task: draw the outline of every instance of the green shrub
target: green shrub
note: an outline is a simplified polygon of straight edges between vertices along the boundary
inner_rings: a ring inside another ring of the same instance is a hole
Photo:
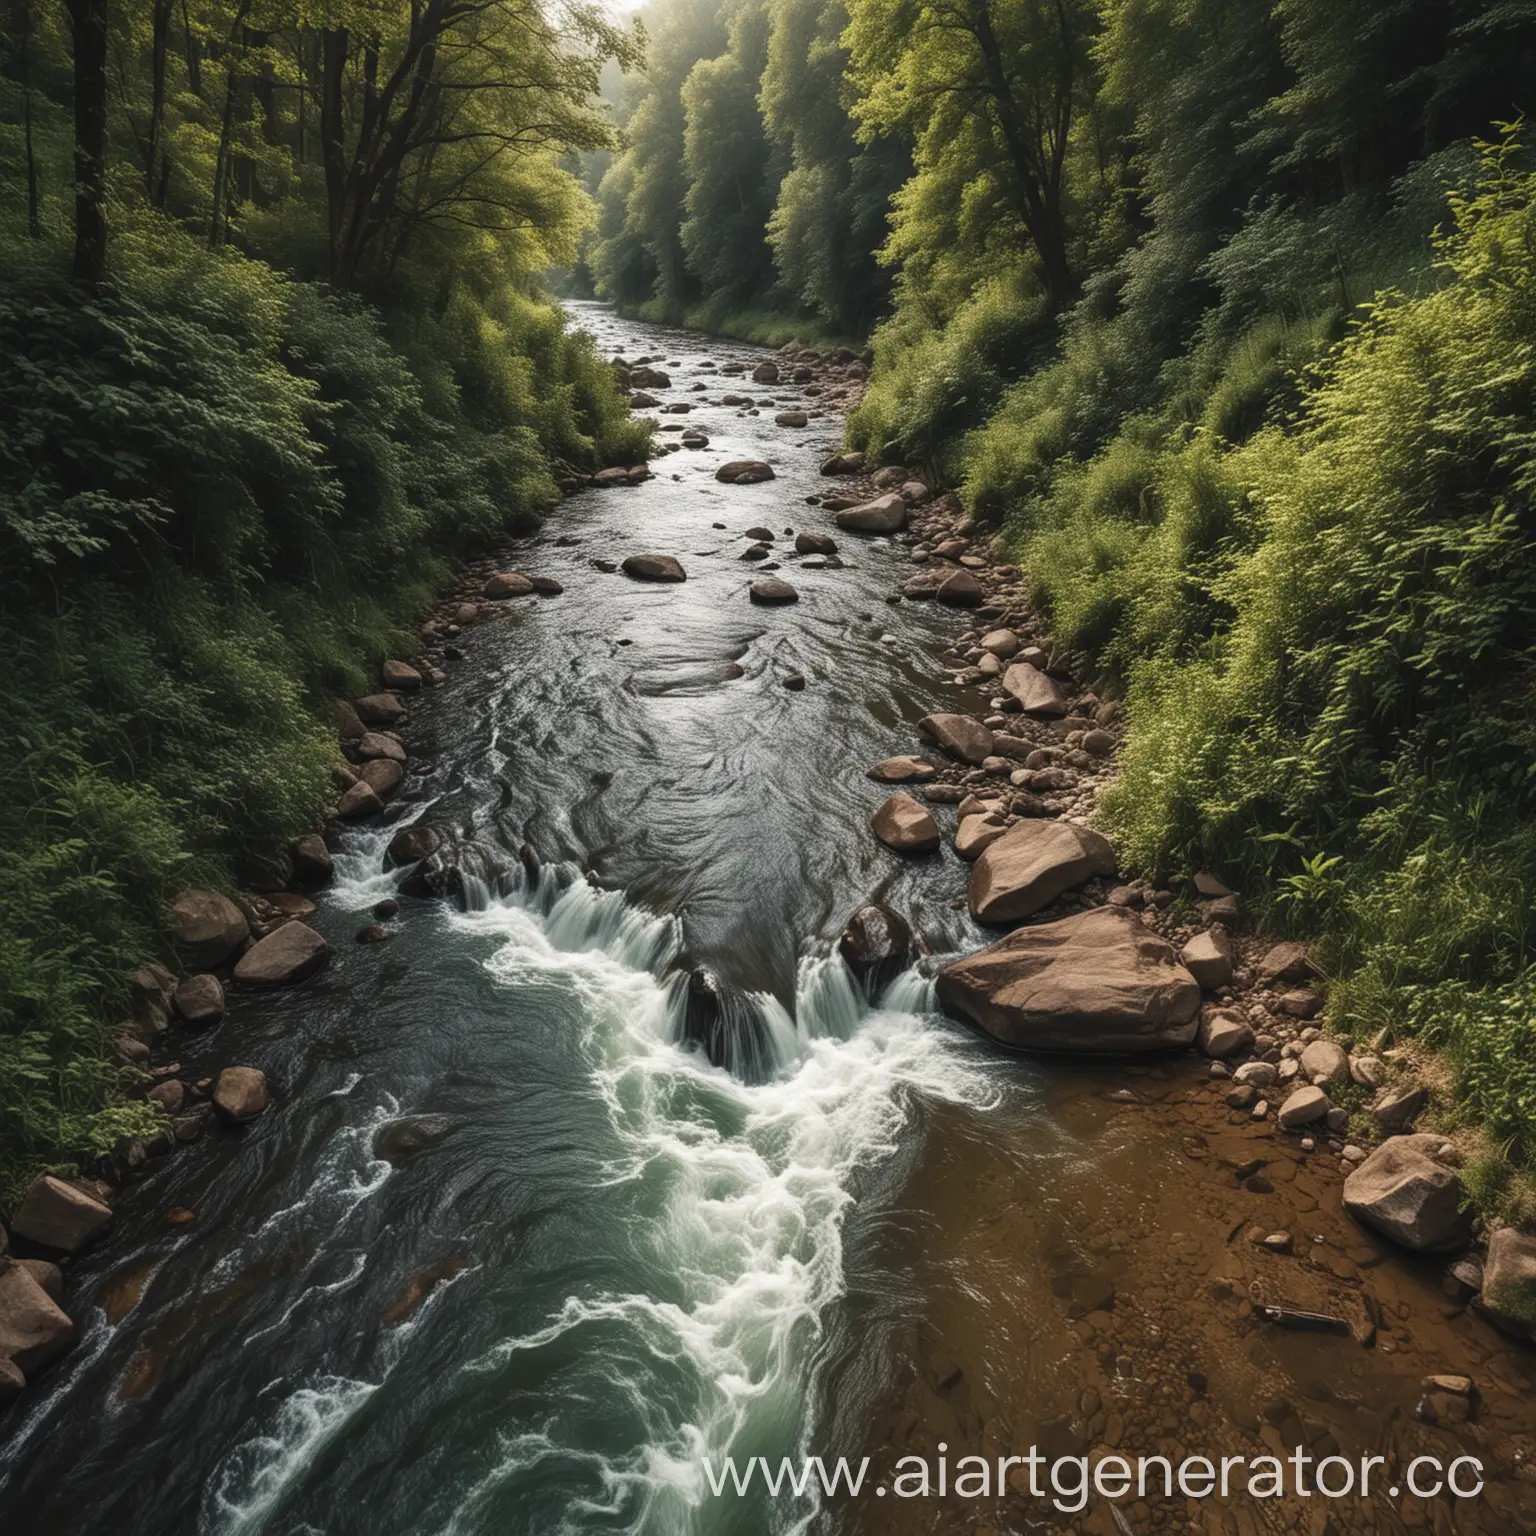
[[[8,660],[11,792],[0,803],[0,1194],[32,1167],[94,1157],[154,1124],[150,1108],[123,1097],[133,1082],[105,1059],[105,1041],[126,1007],[126,975],[162,950],[165,903],[185,883],[231,887],[271,861],[326,803],[335,748],[329,699],[366,690],[383,655],[412,653],[411,625],[460,556],[506,530],[525,528],[556,502],[558,471],[645,458],[650,429],[632,420],[607,367],[549,303],[513,287],[450,286],[437,307],[423,301],[392,317],[229,252],[214,253],[163,221],[122,210],[110,287],[86,299],[63,279],[64,253],[45,241],[0,249],[0,345],[13,365],[0,371],[0,651]]]

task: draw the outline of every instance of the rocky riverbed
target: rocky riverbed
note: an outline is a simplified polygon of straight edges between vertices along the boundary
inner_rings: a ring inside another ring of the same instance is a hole
[[[1255,936],[1218,871],[1166,884],[1124,880],[1092,812],[1113,771],[1124,720],[1044,633],[1018,572],[942,486],[836,447],[866,370],[855,355],[736,348],[589,314],[638,410],[654,412],[663,450],[653,462],[567,479],[568,515],[474,563],[421,623],[419,655],[385,662],[376,692],[337,705],[336,805],[287,855],[286,878],[238,897],[189,890],[170,914],[183,973],[146,968],[116,1049],[166,1115],[159,1137],[123,1146],[93,1180],[39,1180],[9,1220],[17,1258],[0,1272],[0,1385],[14,1395],[36,1374],[9,1421],[33,1460],[0,1484],[0,1510],[49,1521],[78,1493],[71,1530],[123,1529],[104,1460],[139,1446],[180,1455],[134,1404],[208,1405],[219,1372],[239,1377],[154,1517],[221,1531],[326,1516],[394,1437],[364,1404],[441,1390],[464,1443],[451,1475],[403,1482],[403,1519],[519,1531],[600,1486],[621,1487],[614,1529],[725,1529],[691,1488],[649,1493],[635,1457],[680,1454],[689,1432],[724,1447],[751,1410],[720,1385],[752,1367],[776,1384],[752,1434],[791,1442],[818,1426],[850,1454],[1049,1448],[1057,1455],[1305,1444],[1381,1450],[1397,1467],[1429,1446],[1483,1456],[1491,1486],[1475,1504],[1407,1498],[1314,1510],[1156,1503],[1049,1517],[1015,1489],[984,1505],[824,1509],[817,1529],[1200,1529],[1530,1530],[1531,1358],[1516,1334],[1536,1280],[1536,1245],[1514,1233],[1475,1234],[1463,1210],[1455,1140],[1434,1133],[1434,1080],[1406,1049],[1321,1035],[1322,984],[1303,947]],[[525,1436],[574,1391],[655,1404],[637,1425],[603,1410],[557,1430],[547,1452],[483,1446],[473,1382],[488,1369]],[[126,1406],[74,1482],[39,1447],[88,1429],[92,1392]],[[242,1339],[286,1340],[304,1384],[293,1391],[254,1375]],[[671,1145],[692,1146],[649,1194],[629,1185]],[[676,1245],[648,1250],[664,1231],[699,1240],[681,1296]],[[752,1529],[788,1529],[804,1509],[759,1506]],[[448,1367],[398,1363],[417,1330]],[[511,1159],[519,1192],[475,1200]],[[315,1425],[349,1449],[345,1465],[322,1457]],[[337,1354],[360,1313],[369,1345]],[[779,1296],[763,1289],[787,1264],[800,1278]],[[698,1168],[736,1193],[695,1187]]]

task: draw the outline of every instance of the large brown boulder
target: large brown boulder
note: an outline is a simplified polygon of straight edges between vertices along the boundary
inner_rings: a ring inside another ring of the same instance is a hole
[[[1061,717],[1067,713],[1068,706],[1066,693],[1057,682],[1046,673],[1028,662],[1016,662],[1008,667],[1003,675],[1003,688],[1008,695],[1015,699],[1025,712],[1047,717]]]
[[[11,1230],[15,1235],[48,1248],[70,1254],[78,1252],[103,1232],[112,1221],[112,1212],[106,1204],[74,1185],[49,1175],[41,1175],[30,1184],[11,1221]]]
[[[993,732],[971,716],[946,713],[937,713],[923,718],[919,723],[919,729],[947,752],[965,762],[978,765],[993,753]]]
[[[841,528],[850,531],[884,534],[899,532],[906,527],[908,519],[908,504],[898,493],[892,492],[856,506],[835,513],[835,522]]]
[[[1472,1215],[1463,1209],[1467,1194],[1457,1173],[1431,1157],[1439,1139],[1428,1136],[1402,1136],[1388,1139],[1351,1173],[1343,1185],[1344,1207],[1354,1218],[1405,1247],[1420,1252],[1452,1252],[1466,1247],[1472,1238]]]
[[[971,914],[979,923],[1004,924],[1024,919],[1095,876],[1114,874],[1116,860],[1108,839],[1090,829],[1064,822],[1034,819],[1019,822],[982,852],[972,869],[968,890]]]
[[[622,563],[623,572],[635,579],[659,582],[680,582],[686,580],[686,573],[678,560],[670,555],[654,554],[638,554],[627,557]]]
[[[416,692],[422,688],[422,677],[417,669],[404,662],[393,659],[386,659],[381,665],[381,681],[386,689],[407,692]]]
[[[275,986],[295,984],[308,978],[322,968],[327,956],[327,942],[314,930],[296,919],[282,924],[247,951],[235,968],[234,979],[241,984],[256,986]]]
[[[829,555],[837,553],[837,542],[828,535],[807,531],[803,531],[796,535],[794,547],[797,553],[806,554]]]
[[[399,788],[404,779],[404,768],[400,762],[386,757],[378,757],[360,764],[357,776],[358,782],[369,786],[382,801]]]
[[[1536,1236],[1525,1235],[1513,1228],[1504,1228],[1494,1233],[1489,1242],[1479,1305],[1497,1325],[1518,1337],[1536,1341]]]
[[[922,853],[934,851],[939,845],[940,833],[932,814],[921,804],[904,793],[895,793],[873,813],[871,823],[876,836],[889,847],[900,853]]]
[[[29,1374],[43,1367],[68,1349],[75,1336],[74,1324],[43,1288],[28,1268],[20,1264],[0,1262],[0,1360],[8,1360],[22,1373]]]
[[[1019,929],[988,948],[946,967],[937,980],[939,1001],[1006,1045],[1038,1051],[1108,1053],[1137,1052],[1189,1045],[1196,1034],[1200,1004],[1200,987],[1177,962],[1171,947],[1136,917],[1123,909],[1104,907],[1051,923]]]
[[[270,1098],[264,1073],[258,1069],[244,1066],[234,1066],[222,1069],[215,1082],[212,1100],[215,1110],[226,1120],[235,1124],[244,1123],[257,1117],[268,1108]]]
[[[246,917],[233,902],[219,893],[203,889],[188,889],[179,894],[170,904],[171,932],[178,949],[190,965],[199,969],[211,968],[225,961],[243,945],[250,935]]]

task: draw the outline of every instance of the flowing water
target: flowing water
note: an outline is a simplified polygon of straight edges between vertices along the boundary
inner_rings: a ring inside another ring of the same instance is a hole
[[[3,1454],[0,1526],[45,1532],[682,1532],[804,1530],[822,1519],[815,1501],[709,1498],[702,1457],[793,1452],[835,1417],[819,1397],[829,1359],[843,1360],[843,1415],[856,1411],[861,1343],[850,1291],[880,1300],[881,1275],[859,1270],[863,1235],[886,1219],[933,1104],[987,1105],[995,1091],[980,1047],[929,1012],[929,984],[914,970],[871,1003],[831,949],[850,911],[876,895],[897,905],[939,950],[970,942],[951,855],[902,867],[869,836],[869,761],[910,747],[915,719],[954,702],[937,658],[954,618],[885,602],[904,557],[884,540],[844,540],[845,569],[783,569],[802,599],[782,610],[750,605],[743,529],[829,528],[829,516],[804,504],[842,424],[830,415],[799,432],[712,402],[739,383],[701,366],[765,353],[619,319],[598,306],[576,306],[604,352],[656,358],[712,443],[661,459],[643,487],[576,495],[507,562],[563,581],[563,597],[525,601],[462,639],[467,658],[411,711],[411,751],[436,771],[407,781],[412,811],[508,853],[531,842],[546,866],[471,889],[467,908],[407,898],[391,945],[360,948],[351,936],[398,877],[382,868],[390,830],[349,830],[316,923],[334,947],[330,968],[301,990],[235,1000],[219,1030],[183,1046],[187,1068],[246,1061],[267,1071],[277,1106],[241,1135],[220,1135],[167,1161],[125,1200],[111,1247],[77,1266],[71,1288],[82,1344],[15,1413]],[[679,1043],[685,987],[677,962],[707,966],[723,983],[732,1047],[721,1067]],[[374,1132],[405,1113],[445,1116],[447,1137],[402,1168],[374,1155]],[[638,551],[675,553],[689,570],[686,585],[649,587],[592,565]],[[769,458],[779,478],[753,488],[718,485],[713,469],[736,457]],[[808,404],[794,388],[747,386],[763,397]],[[195,1210],[194,1225],[166,1228],[170,1207]]]
[[[1031,1446],[1227,1454],[1281,1445],[1483,1458],[1490,1484],[1481,1501],[1254,1504],[1089,1510],[1071,1530],[1536,1532],[1536,1381],[1530,1358],[1443,1294],[1440,1263],[1400,1264],[1343,1215],[1337,1161],[1222,1108],[1202,1062],[1035,1064],[1003,1057],[935,1015],[922,966],[867,999],[832,949],[848,913],[873,897],[908,915],[934,955],[983,942],[954,902],[964,878],[952,852],[901,863],[870,836],[868,762],[913,747],[921,714],[959,704],[939,659],[957,620],[929,605],[885,605],[906,560],[885,539],[842,539],[846,568],[814,571],[782,556],[801,602],[778,610],[750,605],[743,531],[828,526],[805,502],[841,423],[827,417],[798,432],[711,402],[740,383],[705,365],[761,353],[574,307],[606,351],[657,358],[711,444],[662,458],[643,487],[576,495],[508,563],[562,580],[562,597],[520,601],[467,636],[449,682],[412,707],[408,816],[455,828],[489,854],[462,905],[406,898],[392,944],[359,947],[352,936],[400,878],[382,867],[390,831],[349,829],[316,923],[333,944],[330,968],[296,991],[236,998],[218,1030],[180,1044],[191,1077],[237,1060],[266,1070],[277,1102],[258,1122],[165,1159],[121,1202],[114,1239],[70,1274],[81,1343],[0,1423],[0,1531],[27,1535],[544,1536],[559,1532],[852,1536],[1065,1528],[1048,1504],[711,1496],[705,1459],[782,1455],[1021,1454]],[[1266,1326],[1248,1301],[1253,1288],[1322,1313],[1373,1305],[1376,1348]],[[1474,1375],[1482,1404],[1473,1426],[1426,1425],[1414,1408],[1426,1372]],[[688,969],[715,976],[723,1008],[710,1059],[686,1044]],[[419,1114],[436,1116],[437,1143],[399,1167],[375,1153],[379,1128]],[[686,584],[646,586],[594,566],[643,550],[680,556]],[[779,478],[755,487],[719,486],[714,467],[739,456],[769,458]],[[1246,1232],[1294,1231],[1295,1257],[1255,1250]],[[515,855],[528,842],[545,862],[529,877]]]

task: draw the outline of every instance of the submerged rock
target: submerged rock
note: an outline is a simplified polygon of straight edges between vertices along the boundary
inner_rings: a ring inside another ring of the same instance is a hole
[[[453,1129],[453,1123],[447,1116],[430,1114],[406,1117],[388,1122],[376,1131],[372,1144],[374,1156],[399,1168],[446,1139]]]
[[[937,979],[940,1002],[1003,1043],[1025,1049],[1052,1052],[1137,1052],[1189,1045],[1195,1036],[1200,1005],[1200,987],[1178,962],[1171,947],[1130,912],[1106,906],[1051,923],[1019,929],[993,945],[946,968]]]
[[[912,962],[912,932],[906,921],[888,907],[877,903],[870,903],[858,909],[849,920],[838,941],[838,951],[854,976],[862,982],[867,995],[873,999]]]

